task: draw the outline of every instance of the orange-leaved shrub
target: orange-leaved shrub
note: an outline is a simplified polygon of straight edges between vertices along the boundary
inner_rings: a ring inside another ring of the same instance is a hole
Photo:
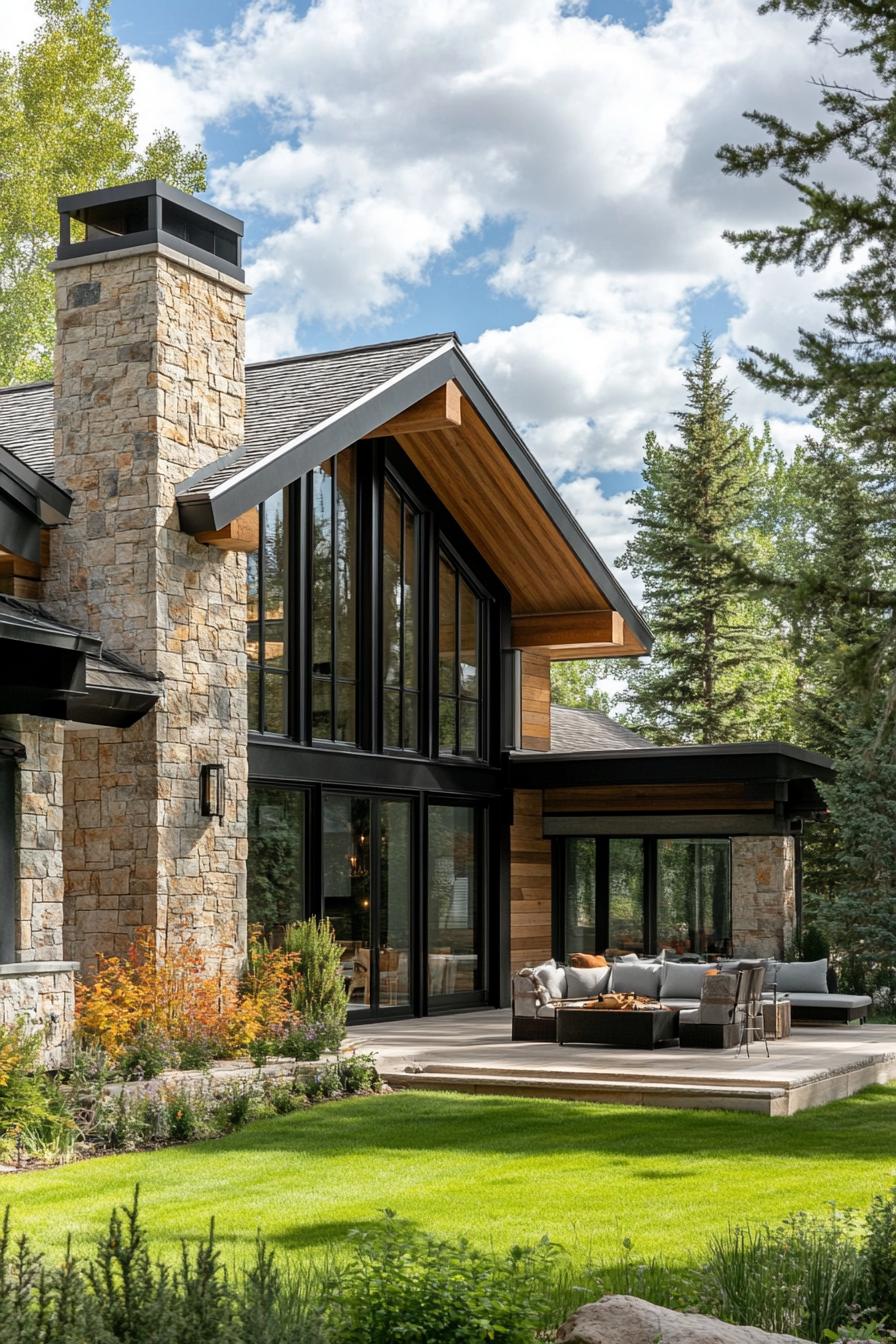
[[[207,956],[189,937],[164,951],[158,950],[152,930],[141,928],[124,956],[101,956],[95,974],[77,983],[76,1026],[81,1043],[102,1047],[113,1060],[122,1061],[141,1042],[150,1038],[168,1048],[172,1061],[197,1062],[246,1052],[257,1039],[277,1041],[294,1017],[289,998],[295,974],[296,956],[253,939],[250,945],[247,970],[239,986],[220,967],[210,969]]]

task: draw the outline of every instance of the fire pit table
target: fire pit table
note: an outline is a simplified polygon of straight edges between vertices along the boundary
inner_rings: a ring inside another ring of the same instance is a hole
[[[587,1044],[606,1045],[649,1050],[677,1044],[679,1011],[664,1008],[650,1009],[617,1010],[583,1007],[559,1007],[556,1013],[556,1040],[558,1045]]]

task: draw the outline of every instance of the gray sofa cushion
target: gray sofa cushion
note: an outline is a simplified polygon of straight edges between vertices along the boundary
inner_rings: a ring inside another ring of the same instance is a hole
[[[631,993],[641,996],[659,998],[662,966],[658,963],[627,962],[618,962],[613,965],[610,980],[610,989],[614,992]]]
[[[566,997],[566,969],[552,959],[533,968],[533,973],[538,981],[545,991],[546,999],[557,999]]]
[[[702,990],[704,980],[709,967],[704,964],[666,962],[660,994],[661,1000],[685,998],[699,1000]]]
[[[584,968],[566,967],[566,998],[583,998],[592,997],[607,991],[611,974],[611,967],[593,968]]]
[[[787,994],[793,1007],[823,1006],[836,1007],[870,1007],[872,1003],[871,997],[866,995],[852,995],[848,994],[811,992],[801,993],[800,992]]]
[[[822,994],[827,993],[827,978],[828,962],[825,958],[811,962],[802,962],[782,963],[778,964],[777,987],[779,992],[789,994],[797,993]]]

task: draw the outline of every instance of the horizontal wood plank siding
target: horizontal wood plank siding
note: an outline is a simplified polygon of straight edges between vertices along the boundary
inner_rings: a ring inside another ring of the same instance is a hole
[[[540,790],[522,790],[514,793],[514,820],[510,834],[510,879],[511,901],[510,923],[511,971],[540,963],[552,955],[552,913],[551,842],[542,836],[542,794]]]
[[[548,655],[522,652],[521,660],[521,745],[524,750],[546,751],[550,750],[550,661]]]

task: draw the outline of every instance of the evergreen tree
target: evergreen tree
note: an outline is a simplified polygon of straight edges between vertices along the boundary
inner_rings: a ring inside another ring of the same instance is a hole
[[[551,700],[553,704],[566,707],[609,711],[609,696],[598,685],[600,678],[606,674],[606,665],[603,660],[587,659],[553,662],[550,669],[551,691]]]
[[[746,177],[776,169],[797,195],[802,213],[797,223],[727,234],[757,268],[786,264],[820,270],[836,257],[848,267],[845,281],[820,292],[827,305],[826,323],[819,331],[800,330],[793,357],[752,348],[742,368],[760,387],[806,406],[827,435],[823,443],[810,445],[800,467],[806,527],[803,551],[792,556],[787,572],[767,575],[802,644],[804,690],[799,711],[804,737],[836,758],[838,781],[823,788],[834,825],[811,836],[806,901],[816,905],[853,980],[896,993],[896,739],[894,673],[896,637],[896,260],[896,9],[890,0],[769,0],[761,9],[786,11],[814,22],[811,39],[842,57],[861,55],[871,69],[861,87],[820,81],[820,116],[804,131],[767,112],[746,115],[766,136],[760,144],[721,148],[724,171]],[[821,165],[833,157],[850,162],[849,189],[841,190],[819,179]],[[827,40],[834,23],[847,28],[847,39]]]
[[[742,596],[736,567],[726,552],[751,545],[764,469],[771,452],[766,438],[758,441],[733,417],[732,394],[719,373],[711,341],[704,335],[691,368],[684,375],[687,394],[686,409],[676,415],[678,442],[664,446],[652,431],[645,442],[644,486],[633,495],[637,533],[619,563],[644,581],[646,615],[657,639],[650,664],[636,664],[625,674],[629,686],[623,699],[632,725],[656,742],[724,742],[755,736],[770,712],[769,675],[778,664],[763,628],[763,604]]]
[[[53,256],[57,231],[56,197],[156,175],[190,192],[204,188],[206,160],[201,149],[186,150],[172,131],[158,134],[143,154],[138,154],[132,78],[126,57],[109,30],[109,0],[90,0],[84,9],[78,0],[35,0],[41,25],[34,39],[12,54],[0,53],[0,385],[51,375],[54,337],[54,280],[47,267]]]

